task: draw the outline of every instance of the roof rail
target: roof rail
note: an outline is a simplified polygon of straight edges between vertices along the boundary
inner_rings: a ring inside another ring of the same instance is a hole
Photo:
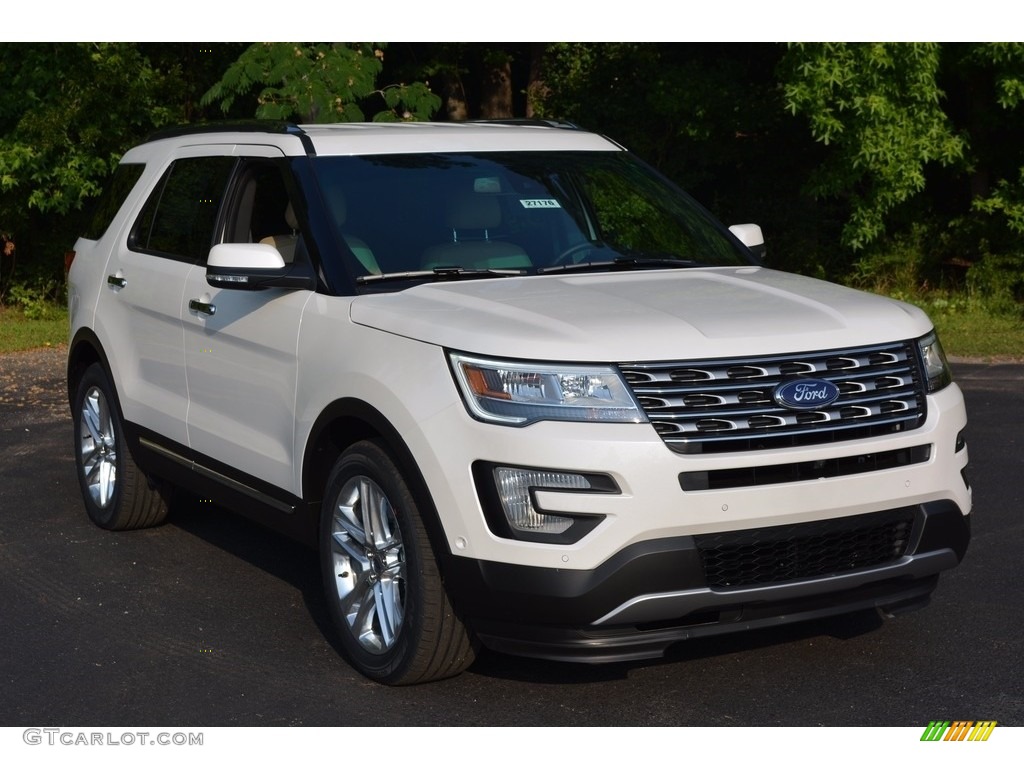
[[[288,121],[252,119],[248,120],[228,120],[186,124],[159,129],[148,136],[146,142],[184,136],[224,132],[290,134],[299,137],[308,155],[316,155],[311,140],[299,125]]]
[[[254,120],[228,120],[185,124],[159,129],[151,134],[146,140],[151,141],[166,138],[205,133],[230,132],[290,133],[299,133],[303,130],[296,124],[287,121],[275,120]]]
[[[497,119],[485,119],[464,121],[464,122],[484,124],[496,124],[524,126],[548,127],[575,130],[584,130],[578,125],[569,121],[560,119],[518,118],[501,118]]]

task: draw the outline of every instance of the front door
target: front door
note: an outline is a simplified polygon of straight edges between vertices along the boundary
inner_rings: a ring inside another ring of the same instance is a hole
[[[297,341],[303,309],[314,293],[307,290],[270,289],[254,291],[215,288],[206,283],[205,260],[189,271],[182,300],[185,359],[189,398],[187,422],[189,446],[199,454],[245,473],[257,485],[267,484],[297,494],[299,490],[294,467],[295,398],[297,369]],[[287,170],[280,159],[281,153],[273,147],[239,147],[242,155],[227,206],[222,242],[266,242],[276,245],[288,261],[304,257],[302,247],[295,248],[300,236],[284,178]]]

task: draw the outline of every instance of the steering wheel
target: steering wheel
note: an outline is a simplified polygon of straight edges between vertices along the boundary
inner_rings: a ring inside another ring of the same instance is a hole
[[[551,266],[559,266],[569,263],[574,263],[578,260],[574,257],[578,254],[588,250],[593,250],[595,246],[594,242],[587,241],[572,245],[564,250],[552,261]]]

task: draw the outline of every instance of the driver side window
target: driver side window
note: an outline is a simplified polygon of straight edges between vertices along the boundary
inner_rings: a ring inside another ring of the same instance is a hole
[[[286,263],[293,263],[299,246],[300,234],[298,220],[287,190],[281,168],[275,162],[264,160],[248,160],[241,168],[228,213],[223,241],[229,243],[261,243],[273,246],[280,252]]]

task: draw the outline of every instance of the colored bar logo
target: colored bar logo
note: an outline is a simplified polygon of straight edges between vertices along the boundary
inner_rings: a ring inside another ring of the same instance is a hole
[[[997,721],[930,721],[921,737],[920,741],[987,741],[997,724]]]

